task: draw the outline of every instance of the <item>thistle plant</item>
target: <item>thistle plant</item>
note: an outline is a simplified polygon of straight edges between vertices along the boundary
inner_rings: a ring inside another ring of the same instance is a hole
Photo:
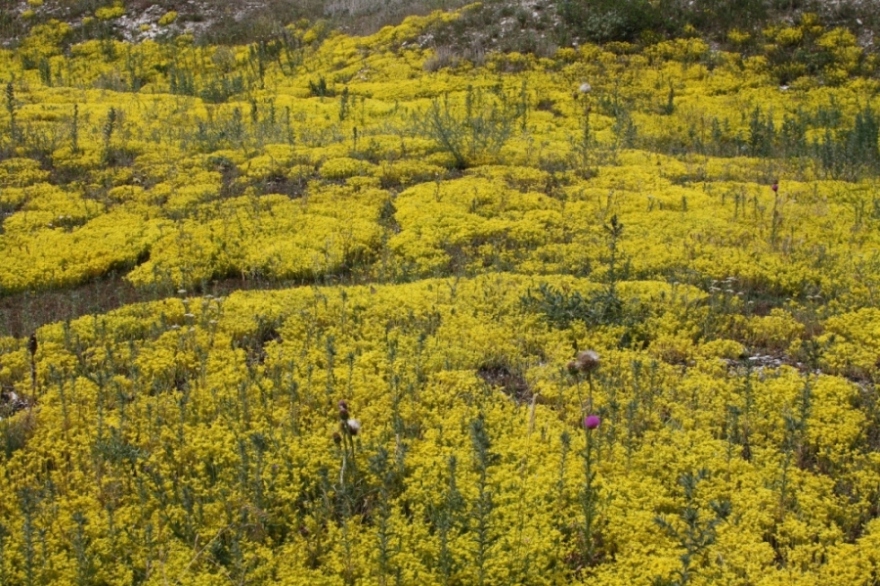
[[[661,106],[660,111],[661,115],[669,116],[673,114],[675,110],[675,106],[674,102],[675,98],[675,89],[673,83],[670,81],[668,88],[666,103]]]
[[[28,486],[21,488],[17,491],[20,506],[23,516],[21,549],[20,556],[24,559],[25,583],[29,586],[37,584],[37,560],[36,541],[38,537],[38,530],[35,517],[38,511],[40,495],[38,490]]]
[[[694,576],[694,566],[707,549],[717,541],[717,527],[727,519],[731,512],[731,503],[726,500],[714,500],[710,502],[711,515],[700,507],[696,497],[698,485],[710,476],[709,470],[701,469],[695,473],[688,472],[680,476],[678,482],[684,491],[685,505],[674,522],[661,514],[655,517],[655,523],[684,550],[680,557],[681,566],[673,579],[657,578],[653,583],[658,586],[684,586],[691,583]]]
[[[343,488],[348,484],[357,480],[359,475],[356,460],[356,444],[355,439],[361,429],[361,424],[359,420],[352,417],[349,409],[348,402],[344,400],[338,401],[339,431],[333,435],[334,442],[341,446],[342,456],[339,477],[339,486]]]
[[[71,130],[70,134],[71,142],[71,148],[72,152],[77,153],[79,152],[79,105],[74,103],[73,116],[71,122]]]
[[[573,322],[581,321],[590,326],[625,325],[630,326],[620,339],[620,346],[626,346],[632,344],[638,331],[634,327],[643,317],[643,309],[634,303],[625,304],[618,291],[618,283],[625,279],[629,271],[629,262],[622,263],[619,247],[623,234],[624,226],[615,213],[603,228],[606,236],[608,251],[603,259],[606,266],[605,283],[601,290],[585,296],[577,291],[566,293],[557,290],[546,283],[539,284],[537,294],[530,290],[520,299],[523,305],[543,313],[549,322],[556,327],[563,328],[569,327]]]
[[[495,507],[494,494],[488,479],[489,468],[496,458],[495,454],[491,453],[491,441],[489,437],[484,418],[480,416],[472,421],[470,425],[471,440],[474,454],[476,471],[478,475],[477,486],[477,497],[471,512],[475,544],[474,542],[473,560],[476,567],[476,584],[483,585],[487,579],[487,563],[490,553],[490,548],[495,540],[495,531],[492,520]]]
[[[814,463],[812,454],[807,443],[807,423],[812,407],[813,394],[811,378],[806,378],[803,383],[794,408],[786,410],[783,415],[784,427],[784,437],[782,447],[782,459],[781,474],[777,483],[779,493],[778,508],[776,516],[777,522],[781,524],[785,519],[792,504],[791,485],[791,468],[793,464],[802,469],[810,468]]]
[[[621,277],[619,262],[619,245],[623,235],[624,225],[620,222],[615,214],[611,218],[608,224],[603,226],[608,242],[607,273],[607,295],[609,302],[616,306],[620,303],[617,292],[617,284]],[[613,311],[613,309],[608,309],[605,311]]]
[[[451,542],[459,529],[465,525],[464,515],[466,502],[457,485],[457,460],[454,455],[450,455],[446,462],[446,483],[441,500],[435,505],[429,506],[429,518],[436,530],[439,549],[435,566],[440,574],[441,583],[445,586],[454,583],[461,566],[455,555]]]
[[[105,162],[112,163],[114,158],[112,150],[112,139],[117,126],[119,114],[117,109],[114,107],[110,107],[104,124],[102,128],[103,148],[103,157]]]
[[[9,134],[13,145],[17,144],[19,137],[19,131],[16,118],[17,112],[15,93],[13,82],[9,81],[6,85],[5,92],[6,109],[9,117]]]
[[[370,458],[369,467],[370,471],[379,481],[375,494],[375,503],[371,515],[376,531],[376,559],[378,579],[380,586],[386,586],[392,577],[396,578],[397,583],[400,579],[400,569],[394,565],[394,557],[398,552],[391,542],[395,536],[390,524],[392,509],[391,501],[399,488],[395,486],[398,475],[388,452],[385,448],[380,447],[376,454]]]
[[[592,109],[592,103],[590,96],[592,88],[587,82],[581,84],[574,96],[576,100],[580,97],[579,133],[573,145],[574,157],[573,161],[576,171],[581,177],[586,179],[592,177],[597,172],[593,168],[593,151],[595,147],[595,141],[590,120]]]
[[[584,482],[580,497],[582,516],[581,546],[579,554],[580,564],[579,571],[596,563],[596,542],[595,525],[599,495],[595,485],[596,475],[594,468],[594,431],[601,425],[601,418],[594,412],[595,406],[593,400],[593,376],[600,366],[599,354],[593,350],[579,352],[576,358],[568,363],[568,371],[575,379],[581,412],[579,420],[583,430],[585,442],[582,457],[584,469]],[[588,397],[584,401],[580,387],[581,377],[586,377],[588,388]]]
[[[339,121],[343,123],[349,115],[350,107],[350,99],[348,86],[346,86],[340,94],[339,111]],[[355,143],[354,149],[356,150],[357,146],[356,145],[357,140],[356,133],[356,128],[354,141]]]
[[[516,120],[521,117],[522,102],[517,102],[503,93],[494,98],[482,89],[467,86],[463,105],[450,100],[448,92],[442,98],[434,98],[428,110],[413,120],[418,133],[432,139],[453,158],[455,168],[462,169],[494,160],[513,134]]]
[[[31,387],[34,401],[36,399],[37,385],[37,369],[36,356],[38,349],[38,340],[34,332],[29,338],[27,347],[29,356],[31,381]]]

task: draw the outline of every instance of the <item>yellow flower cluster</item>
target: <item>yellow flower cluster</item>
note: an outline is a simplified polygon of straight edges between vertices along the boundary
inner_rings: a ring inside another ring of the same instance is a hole
[[[721,53],[694,37],[640,49],[622,44],[561,49],[552,59],[510,53],[428,72],[420,37],[456,15],[434,13],[360,39],[333,32],[323,23],[296,22],[277,38],[243,48],[194,46],[186,36],[166,44],[95,41],[59,48],[70,31],[58,22],[35,28],[18,49],[0,51],[0,68],[10,77],[0,114],[0,301],[28,300],[34,290],[65,290],[118,273],[152,301],[40,327],[33,337],[0,336],[0,584],[471,584],[859,584],[880,573],[880,406],[875,385],[880,372],[880,221],[877,80],[850,78],[865,62],[848,32],[824,29],[811,19],[763,32],[764,57]],[[780,88],[776,58],[807,43],[822,48],[828,63]],[[207,294],[220,281],[290,286],[284,290]],[[117,19],[126,9],[119,3],[96,10],[98,19]],[[746,46],[751,36],[731,30],[731,41]]]

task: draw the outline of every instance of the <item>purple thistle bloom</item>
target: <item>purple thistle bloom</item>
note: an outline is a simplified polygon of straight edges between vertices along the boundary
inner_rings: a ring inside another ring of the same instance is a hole
[[[584,427],[589,430],[596,429],[600,425],[601,421],[600,416],[592,414],[585,417],[584,422]]]

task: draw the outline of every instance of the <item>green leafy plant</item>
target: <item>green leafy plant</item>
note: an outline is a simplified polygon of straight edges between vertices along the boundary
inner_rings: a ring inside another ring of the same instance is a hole
[[[680,557],[681,566],[673,579],[656,578],[653,583],[657,586],[684,586],[691,583],[694,576],[694,566],[705,551],[717,541],[717,527],[728,518],[732,510],[731,503],[727,500],[710,501],[709,506],[710,511],[703,510],[697,499],[697,486],[710,475],[707,469],[701,469],[695,473],[688,472],[679,477],[678,481],[684,492],[685,505],[674,521],[662,515],[655,516],[655,522],[667,535],[675,540],[684,551]]]
[[[522,117],[523,101],[507,96],[503,91],[489,92],[469,86],[465,94],[463,104],[451,101],[449,94],[433,99],[429,108],[414,119],[415,125],[419,133],[434,140],[442,150],[452,156],[455,169],[465,169],[477,164],[496,161],[500,151],[516,130],[516,121]]]

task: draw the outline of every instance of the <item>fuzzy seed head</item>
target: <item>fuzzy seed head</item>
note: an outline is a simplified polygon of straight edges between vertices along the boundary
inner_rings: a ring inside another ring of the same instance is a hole
[[[578,371],[582,373],[589,373],[598,369],[600,362],[599,354],[593,350],[584,350],[586,351],[579,352],[574,362]]]

